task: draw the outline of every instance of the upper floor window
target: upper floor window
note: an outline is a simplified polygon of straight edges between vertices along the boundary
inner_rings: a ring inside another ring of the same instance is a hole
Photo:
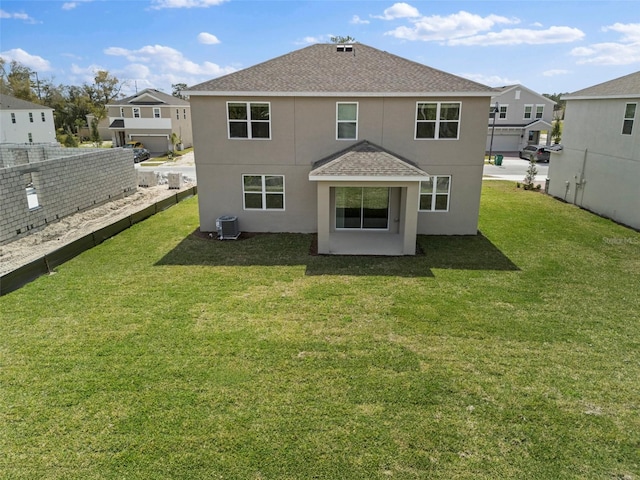
[[[125,117],[125,112],[124,114],[125,110],[124,107],[120,107],[120,117]]]
[[[442,176],[432,176],[427,180],[421,182],[420,191],[420,196],[419,211],[449,211],[449,205],[451,177],[452,176],[444,175]]]
[[[461,104],[460,102],[436,102],[428,103],[418,102],[417,105],[415,139],[458,139]]]
[[[533,113],[533,105],[525,105],[524,108],[524,113],[523,118],[526,119],[532,119]]]
[[[33,137],[31,132],[29,132],[28,135],[28,139],[29,143],[33,143]]]
[[[227,102],[228,116],[228,132],[229,138],[270,139],[270,103],[266,102]]]
[[[135,118],[140,118],[140,109],[136,107],[135,106],[132,110],[134,119]]]
[[[160,108],[153,108],[153,117],[156,118],[161,118],[161,112]]]
[[[342,139],[347,140],[357,140],[357,127],[358,103],[344,103],[338,102],[336,106],[337,114],[336,138],[340,140]]]
[[[183,119],[186,119],[187,117],[186,113],[186,109],[183,109]]]
[[[507,109],[508,105],[500,105],[498,114],[500,119],[506,119],[507,117]]]
[[[33,114],[32,112],[29,112],[29,119],[30,123],[34,123],[34,119]]]
[[[544,105],[536,105],[536,109],[535,118],[538,119],[542,119],[543,117],[544,109]]]
[[[16,124],[16,118],[15,113],[11,113],[11,122],[14,124]]]
[[[176,119],[178,119],[179,121],[180,117],[179,109],[176,109]]]
[[[635,103],[627,103],[625,106],[625,110],[624,115],[622,133],[624,135],[631,135],[633,127],[635,116],[637,104]]]
[[[284,210],[285,206],[284,201],[284,176],[280,175],[243,175],[243,186],[244,210]]]
[[[45,113],[43,112],[41,112],[41,121],[44,122],[46,121]]]

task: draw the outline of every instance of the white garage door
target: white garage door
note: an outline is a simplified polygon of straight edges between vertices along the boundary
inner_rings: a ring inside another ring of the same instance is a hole
[[[143,143],[146,149],[147,149],[153,154],[163,154],[167,152],[170,148],[166,137],[135,136],[135,134],[132,138],[133,141],[139,141]]]

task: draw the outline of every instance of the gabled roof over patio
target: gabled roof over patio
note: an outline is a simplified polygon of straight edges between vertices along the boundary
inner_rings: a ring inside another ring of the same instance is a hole
[[[379,146],[365,140],[353,145],[348,148],[314,163],[309,176],[309,181],[404,181],[423,181],[430,175],[410,161],[399,156]]]

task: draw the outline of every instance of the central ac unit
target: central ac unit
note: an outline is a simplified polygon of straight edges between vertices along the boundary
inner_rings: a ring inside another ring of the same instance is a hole
[[[238,220],[236,216],[222,216],[216,219],[216,227],[218,234],[218,238],[222,240],[227,239],[236,239],[240,236],[240,232],[238,226]]]

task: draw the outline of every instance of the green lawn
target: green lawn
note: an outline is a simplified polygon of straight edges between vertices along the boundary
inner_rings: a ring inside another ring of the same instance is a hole
[[[246,240],[221,242],[191,235],[198,226],[196,198],[188,200],[137,225],[0,300],[0,478],[15,479],[561,479],[640,479],[640,234],[541,194],[517,189],[512,182],[485,182],[478,237],[418,237],[424,254],[413,258],[368,258],[309,256],[312,235],[259,235]]]

